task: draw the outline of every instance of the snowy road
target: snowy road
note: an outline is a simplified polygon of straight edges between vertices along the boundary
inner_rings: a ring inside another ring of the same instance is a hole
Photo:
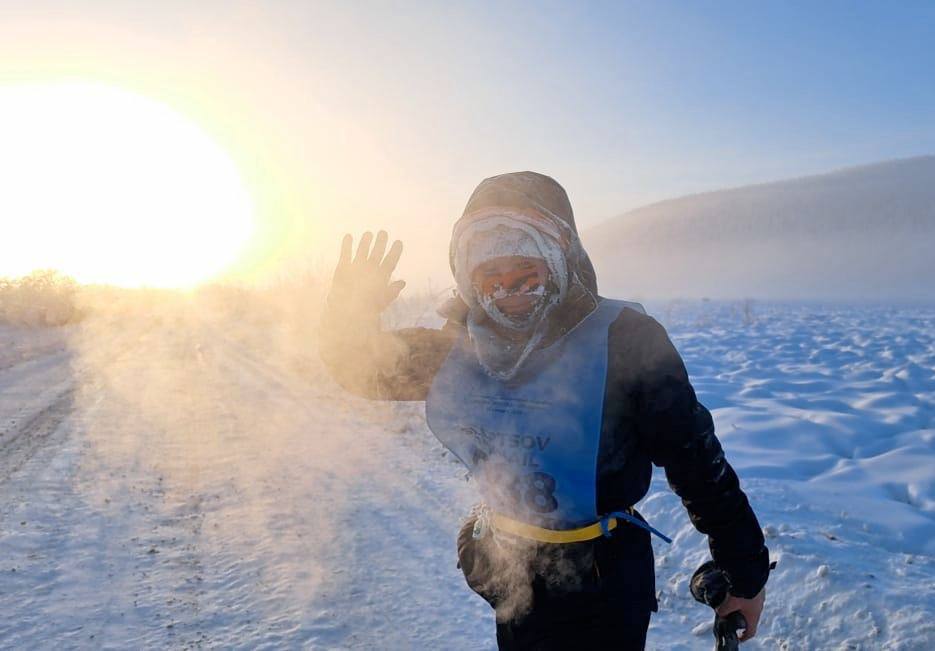
[[[472,502],[472,487],[426,431],[421,404],[381,404],[349,397],[322,375],[312,351],[289,350],[274,333],[187,316],[32,331],[0,328],[0,607],[0,648],[358,648],[491,649],[493,620],[487,605],[467,590],[455,565],[454,539],[459,518]],[[736,313],[713,306],[658,311],[684,356],[701,399],[713,410],[721,439],[754,504],[780,567],[770,584],[766,617],[753,648],[929,649],[935,642],[935,370],[935,319],[932,311],[808,311],[777,308],[742,326]],[[689,600],[687,579],[706,554],[704,539],[693,531],[678,501],[658,476],[640,511],[677,541],[670,549],[657,545],[657,586],[662,611],[654,617],[648,647],[663,649],[709,648],[709,613]]]
[[[180,648],[409,647],[416,639],[427,648],[489,646],[489,616],[480,604],[439,594],[464,595],[454,560],[452,529],[464,484],[461,470],[446,460],[422,429],[418,405],[378,405],[346,396],[330,383],[297,376],[204,323],[198,331],[145,327],[127,329],[101,343],[95,331],[62,331],[60,343],[1,371],[3,465],[0,474],[0,648]],[[445,642],[453,626],[468,631],[461,642]],[[4,336],[27,340],[35,334],[5,332]]]

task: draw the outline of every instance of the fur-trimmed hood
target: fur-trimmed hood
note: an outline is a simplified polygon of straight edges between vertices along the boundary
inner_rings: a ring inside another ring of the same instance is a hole
[[[461,217],[454,225],[449,250],[450,265],[459,290],[439,311],[442,316],[466,325],[481,363],[490,374],[500,379],[509,379],[515,374],[526,358],[537,346],[546,345],[566,331],[596,307],[598,301],[596,279],[593,266],[579,239],[570,202],[564,189],[553,178],[533,172],[516,172],[485,179],[473,192]],[[548,306],[524,345],[519,346],[503,337],[487,318],[473,296],[464,293],[470,291],[469,270],[458,268],[458,262],[465,260],[463,238],[477,231],[481,225],[511,223],[517,228],[534,234],[552,245],[539,247],[547,259],[549,250],[558,251],[563,260],[559,266],[549,261],[550,269],[562,268],[563,276],[559,281],[561,299]]]
[[[449,262],[453,276],[457,279],[456,260],[460,238],[470,223],[488,217],[499,209],[509,209],[527,216],[526,223],[533,225],[545,235],[557,239],[564,254],[570,286],[576,277],[584,289],[596,298],[598,291],[595,271],[591,261],[580,241],[571,204],[563,187],[551,177],[535,172],[525,171],[504,174],[488,178],[480,183],[470,197],[460,219],[454,224],[449,249]],[[439,310],[440,314],[456,322],[464,323],[469,307],[460,293],[447,300]]]
[[[453,275],[455,271],[455,258],[459,237],[469,223],[489,216],[492,209],[512,209],[530,217],[530,222],[546,235],[557,239],[566,257],[569,275],[576,274],[586,289],[597,296],[596,277],[593,266],[579,239],[572,208],[565,189],[552,178],[535,172],[526,171],[504,174],[488,178],[481,182],[471,195],[461,217],[454,225],[449,252],[449,260]]]

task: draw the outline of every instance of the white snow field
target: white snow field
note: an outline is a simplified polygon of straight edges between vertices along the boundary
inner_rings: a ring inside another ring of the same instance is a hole
[[[474,499],[472,484],[425,428],[422,403],[375,403],[347,395],[325,376],[309,340],[307,349],[296,348],[281,331],[181,314],[102,320],[56,329],[0,329],[0,649],[142,648],[494,649],[493,614],[464,584],[454,558],[456,527]],[[647,306],[669,329],[703,402],[712,409],[722,442],[760,518],[777,567],[769,584],[764,619],[750,649],[935,649],[935,308],[790,304],[667,303]],[[640,509],[654,525],[675,538],[673,546],[655,541],[660,612],[653,617],[647,646],[652,649],[710,649],[710,610],[693,602],[686,583],[707,554],[705,539],[693,530],[684,510],[659,473]]]

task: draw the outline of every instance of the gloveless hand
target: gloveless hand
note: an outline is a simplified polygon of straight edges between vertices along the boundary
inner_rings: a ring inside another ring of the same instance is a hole
[[[399,294],[406,284],[401,280],[390,282],[390,278],[398,262],[402,252],[402,243],[398,240],[394,241],[388,253],[384,256],[388,239],[386,231],[380,230],[374,240],[372,232],[365,232],[361,238],[353,259],[351,258],[353,241],[351,234],[345,235],[342,241],[339,260],[334,273],[331,290],[328,297],[329,306],[343,310],[359,310],[372,313],[382,312]]]
[[[730,594],[725,600],[716,610],[718,615],[723,618],[732,613],[739,611],[743,616],[747,624],[743,634],[739,639],[740,642],[744,642],[754,637],[756,633],[758,624],[765,602],[765,586],[754,598],[750,599],[743,598]]]

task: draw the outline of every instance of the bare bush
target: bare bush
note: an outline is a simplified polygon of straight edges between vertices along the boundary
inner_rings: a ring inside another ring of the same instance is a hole
[[[743,324],[747,326],[753,325],[757,320],[755,312],[755,301],[749,297],[740,302],[737,309]]]
[[[35,271],[26,276],[15,279],[0,279],[0,321],[10,324],[29,327],[46,326],[57,326],[78,321],[84,314],[77,306],[76,299],[78,284],[70,277],[54,270],[45,269]]]

